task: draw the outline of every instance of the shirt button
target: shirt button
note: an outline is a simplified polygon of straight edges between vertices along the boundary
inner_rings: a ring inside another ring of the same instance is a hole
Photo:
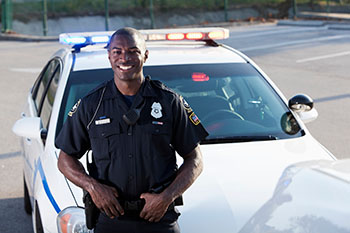
[[[128,157],[131,158],[134,156],[131,154],[129,154]]]

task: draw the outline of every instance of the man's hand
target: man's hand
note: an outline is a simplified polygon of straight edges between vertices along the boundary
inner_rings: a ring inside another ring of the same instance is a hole
[[[183,192],[189,188],[202,171],[203,167],[202,156],[199,145],[188,154],[183,157],[184,161],[180,168],[174,181],[164,190],[159,194],[149,193],[145,193],[141,194],[140,198],[145,200],[145,205],[143,209],[140,214],[140,217],[151,222],[157,222],[163,217],[166,212],[169,205],[178,197],[183,194]]]
[[[145,193],[141,194],[140,198],[145,200],[145,205],[140,214],[140,217],[148,221],[153,222],[158,222],[163,217],[166,212],[169,205],[171,204],[172,200],[168,198],[165,198],[164,195],[160,194],[148,193]]]
[[[58,167],[61,172],[72,182],[76,185],[89,192],[90,196],[97,207],[108,216],[111,218],[117,217],[124,214],[124,211],[117,200],[118,194],[117,190],[113,187],[108,186],[100,183],[96,180],[88,175],[79,160],[69,155],[61,150],[58,160]]]
[[[97,182],[93,182],[87,191],[90,193],[91,197],[97,208],[99,208],[101,212],[103,212],[109,217],[112,219],[119,216],[124,214],[124,211],[117,199],[118,198],[118,194],[117,190],[113,187],[106,185],[100,183],[96,181]]]

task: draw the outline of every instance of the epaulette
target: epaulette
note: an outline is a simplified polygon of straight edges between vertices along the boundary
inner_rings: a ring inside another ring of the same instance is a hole
[[[152,85],[157,88],[171,93],[174,94],[176,94],[176,92],[170,88],[165,85],[165,84],[158,80],[153,80],[151,79],[149,80],[151,84]]]
[[[94,93],[99,91],[99,89],[103,89],[108,83],[110,80],[108,80],[100,84],[96,87],[87,93],[85,97],[86,97]]]

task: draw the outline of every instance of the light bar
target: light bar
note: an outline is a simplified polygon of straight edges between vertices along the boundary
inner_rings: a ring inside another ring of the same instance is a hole
[[[184,40],[185,36],[185,34],[183,33],[170,33],[166,35],[166,39],[169,40]]]
[[[224,38],[228,38],[229,36],[229,32],[227,31],[218,30],[216,31],[212,31],[208,33],[208,37],[213,40],[223,39]]]
[[[60,35],[60,43],[71,45],[82,44],[83,44],[88,40],[85,37],[81,36],[64,37],[61,37]]]
[[[91,36],[91,41],[94,43],[108,43],[110,38],[109,36],[93,36],[92,38]]]
[[[176,29],[142,30],[139,31],[144,34],[146,41],[160,41],[164,40],[173,41],[200,40],[218,40],[225,39],[229,38],[229,30],[224,28],[218,28],[215,27],[211,28],[180,28]]]
[[[191,32],[193,33],[189,32],[191,33],[186,33],[186,39],[191,40],[199,40],[203,39],[204,35],[203,33],[199,32]]]
[[[98,44],[107,44],[110,38],[110,32],[93,32],[91,33],[69,33],[61,34],[59,35],[59,39],[60,43],[70,45],[78,45],[82,47],[89,45]]]
[[[214,27],[212,28],[181,28],[173,29],[139,30],[143,34],[146,41],[194,41],[198,40],[202,41],[209,40],[214,40],[227,39],[229,36],[229,29],[219,28]],[[59,39],[60,43],[70,45],[81,48],[89,45],[100,44],[105,44],[109,42],[110,38],[114,31],[107,31],[105,32],[100,32],[78,33],[65,33],[59,35]]]

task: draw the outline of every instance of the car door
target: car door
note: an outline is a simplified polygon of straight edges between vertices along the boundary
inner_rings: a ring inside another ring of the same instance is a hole
[[[49,61],[37,79],[27,99],[27,106],[25,110],[22,114],[22,117],[40,117],[42,122],[43,132],[48,132],[46,131],[49,124],[51,113],[53,103],[62,66],[60,59],[56,58]],[[46,135],[43,133],[41,140],[26,138],[22,138],[22,144],[24,151],[24,173],[29,195],[34,196],[33,192],[35,184],[35,179],[38,172],[38,158],[44,151]]]

